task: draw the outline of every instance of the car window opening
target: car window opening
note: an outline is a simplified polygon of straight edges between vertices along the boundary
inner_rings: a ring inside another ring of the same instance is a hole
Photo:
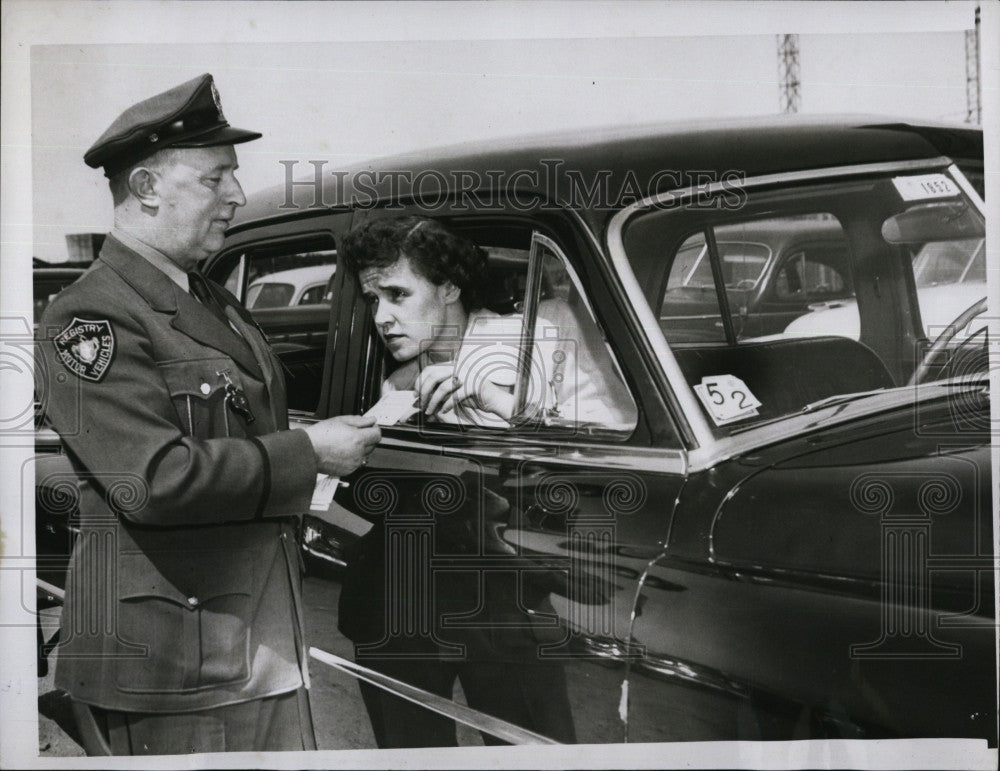
[[[517,360],[517,375],[512,387],[516,402],[516,410],[507,426],[465,424],[457,426],[436,422],[418,413],[401,424],[441,429],[508,434],[525,433],[619,441],[629,438],[638,421],[638,409],[579,279],[557,243],[541,233],[522,227],[514,240],[509,228],[497,234],[483,227],[462,232],[487,252],[490,284],[486,299],[486,310],[509,320],[510,340],[494,341],[497,355],[511,355]],[[399,366],[374,336],[374,348],[380,351],[380,369],[386,378]]]

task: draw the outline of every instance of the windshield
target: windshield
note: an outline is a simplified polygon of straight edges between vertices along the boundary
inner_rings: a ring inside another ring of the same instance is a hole
[[[899,388],[911,383],[981,375],[986,370],[981,355],[985,340],[974,312],[959,333],[951,332],[943,346],[957,357],[937,353],[927,361],[932,341],[986,295],[982,213],[949,175],[901,172],[859,180],[800,184],[751,193],[741,209],[645,211],[627,223],[623,233],[627,257],[677,364],[714,430],[723,435],[859,395]]]

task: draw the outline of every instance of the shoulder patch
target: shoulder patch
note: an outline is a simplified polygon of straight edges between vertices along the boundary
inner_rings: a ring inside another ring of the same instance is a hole
[[[53,339],[58,358],[67,369],[79,378],[93,382],[100,382],[110,366],[115,352],[115,336],[109,320],[88,320],[76,317],[60,332]]]

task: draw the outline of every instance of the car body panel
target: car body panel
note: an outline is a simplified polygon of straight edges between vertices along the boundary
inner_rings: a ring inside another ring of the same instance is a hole
[[[449,194],[454,181],[440,171],[464,170],[479,182],[474,188],[466,182],[463,188],[486,192],[497,182],[488,172],[526,170],[533,173],[502,179],[514,189],[560,199],[577,209],[595,234],[602,234],[627,199],[617,193],[637,189],[647,194],[716,182],[726,177],[732,182],[745,177],[834,167],[942,157],[948,147],[970,157],[982,157],[982,132],[974,127],[934,126],[869,115],[852,116],[785,116],[720,119],[633,126],[620,126],[462,144],[368,161],[342,169],[344,183],[317,189],[298,184],[290,193],[284,184],[263,190],[238,211],[231,227],[236,234],[245,223],[294,219],[301,215],[355,205],[366,206],[387,198],[412,199],[418,182],[421,196],[429,200]],[[586,206],[586,201],[563,198],[577,189],[548,185],[560,169],[571,170],[585,180],[604,179],[613,200],[606,206]],[[398,172],[379,181],[378,172]]]
[[[694,686],[718,694],[719,720],[744,739],[819,734],[855,738],[889,735],[991,735],[995,684],[962,661],[990,661],[995,654],[990,448],[985,434],[970,448],[968,432],[959,432],[947,404],[940,403],[923,414],[930,436],[913,437],[911,411],[896,411],[894,419],[860,427],[834,427],[717,467],[720,486],[708,490],[698,475],[683,491],[697,502],[699,517],[676,520],[665,555],[650,569],[651,585],[643,584],[634,636],[648,651],[638,673],[664,680],[656,662],[672,662],[674,684],[681,700]],[[929,702],[920,694],[928,682],[954,682],[949,698]],[[917,544],[924,561],[915,586],[905,563],[910,542]],[[642,724],[652,713],[637,719],[641,737],[686,738],[663,727]],[[632,681],[633,692],[654,687],[638,677]],[[962,447],[947,448],[948,429]],[[916,698],[923,708],[904,719]]]

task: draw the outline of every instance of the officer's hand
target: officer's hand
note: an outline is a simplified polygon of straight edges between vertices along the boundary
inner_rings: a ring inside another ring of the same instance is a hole
[[[318,471],[333,476],[343,476],[356,470],[371,452],[382,437],[373,417],[348,415],[327,419],[304,428],[312,443],[317,459]]]

